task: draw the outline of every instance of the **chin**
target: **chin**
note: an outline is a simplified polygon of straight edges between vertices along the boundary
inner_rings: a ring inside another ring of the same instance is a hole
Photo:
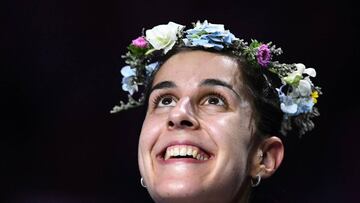
[[[153,190],[149,189],[149,192],[153,199],[158,203],[162,203],[193,202],[199,203],[202,202],[208,202],[205,197],[209,196],[208,195],[206,190],[198,184],[190,181],[181,180],[177,181],[172,180],[172,181],[167,180],[155,186]]]
[[[186,202],[193,203],[215,203],[232,202],[239,197],[240,193],[234,193],[234,191],[225,189],[226,187],[221,187],[216,186],[212,187],[204,187],[204,185],[197,184],[193,183],[189,184],[189,182],[179,181],[167,181],[163,183],[158,185],[152,190],[148,188],[151,196],[153,200],[157,203],[188,203]]]
[[[234,202],[235,199],[240,199],[244,188],[238,188],[233,183],[227,182],[232,185],[222,184],[220,180],[214,184],[205,183],[200,180],[190,176],[188,178],[184,177],[180,179],[174,179],[168,178],[163,181],[156,182],[151,186],[147,188],[153,200],[157,203],[185,203],[183,202],[205,203]],[[235,191],[234,188],[237,188]]]

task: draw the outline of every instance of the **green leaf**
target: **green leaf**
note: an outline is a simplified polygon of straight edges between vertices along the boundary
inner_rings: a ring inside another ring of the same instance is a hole
[[[251,40],[251,44],[250,44],[249,48],[254,49],[258,48],[261,44],[261,43],[256,40]]]
[[[283,78],[286,83],[293,86],[298,86],[299,82],[303,77],[299,74],[295,74],[297,75],[291,75]]]
[[[137,47],[133,45],[130,45],[127,47],[131,54],[135,56],[141,56],[145,54],[147,52],[148,48],[143,48]]]

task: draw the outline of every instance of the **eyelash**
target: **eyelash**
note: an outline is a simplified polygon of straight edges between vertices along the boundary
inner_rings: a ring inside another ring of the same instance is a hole
[[[205,99],[203,98],[207,98],[207,99],[212,97],[216,97],[220,99],[224,104],[225,107],[228,107],[228,103],[225,97],[221,94],[217,92],[213,92],[215,91],[211,92],[210,92],[205,95],[207,96],[203,96],[201,100],[202,101]],[[170,97],[173,99],[174,99],[174,96],[173,96],[169,94],[166,94],[162,95],[157,95],[152,101],[153,104],[155,108],[158,107],[160,101],[165,98]]]
[[[214,96],[218,98],[224,103],[225,107],[229,106],[228,105],[228,103],[225,97],[221,94],[217,92],[212,92],[208,93],[205,97],[202,98],[210,98]]]
[[[174,98],[174,96],[167,94],[163,94],[165,95],[159,95],[154,98],[152,102],[153,102],[154,107],[157,107],[158,106],[160,101],[165,98],[169,97]]]

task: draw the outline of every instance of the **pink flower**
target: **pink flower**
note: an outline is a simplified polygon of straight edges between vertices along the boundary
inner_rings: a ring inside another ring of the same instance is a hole
[[[269,45],[263,44],[258,48],[258,49],[256,57],[257,57],[257,60],[259,64],[263,67],[267,67],[271,59],[271,52],[268,46]]]
[[[135,38],[137,39],[132,40],[132,45],[139,48],[146,48],[148,46],[148,42],[146,41],[144,37],[140,36],[142,37]]]

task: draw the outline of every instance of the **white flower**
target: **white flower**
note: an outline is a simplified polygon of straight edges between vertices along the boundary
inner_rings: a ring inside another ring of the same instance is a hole
[[[156,26],[151,29],[146,31],[146,38],[149,43],[153,46],[155,50],[159,50],[164,49],[164,54],[166,54],[175,45],[176,41],[178,38],[178,34],[185,26],[171,22],[170,22],[166,25],[160,25]]]
[[[295,65],[297,69],[294,73],[295,74],[297,74],[301,75],[305,73],[306,74],[312,77],[316,77],[316,72],[314,68],[306,68],[304,64],[298,63],[299,64],[295,64]]]
[[[289,92],[289,96],[293,97],[291,98],[306,97],[310,97],[310,96],[312,92],[312,86],[313,86],[310,80],[309,81],[307,76],[305,79],[302,79],[298,81],[298,85],[296,86],[292,86],[292,90],[293,91]]]
[[[306,68],[304,64],[298,63],[299,64],[295,64],[296,70],[287,75],[289,76],[284,77],[283,80],[286,83],[292,85],[298,84],[300,80],[304,79],[303,78],[303,74],[306,74],[312,77],[316,77],[316,72],[314,68]]]
[[[310,85],[309,81],[305,80],[300,80],[299,82],[298,89],[301,96],[306,97],[310,96],[310,95],[312,92],[311,83]]]

